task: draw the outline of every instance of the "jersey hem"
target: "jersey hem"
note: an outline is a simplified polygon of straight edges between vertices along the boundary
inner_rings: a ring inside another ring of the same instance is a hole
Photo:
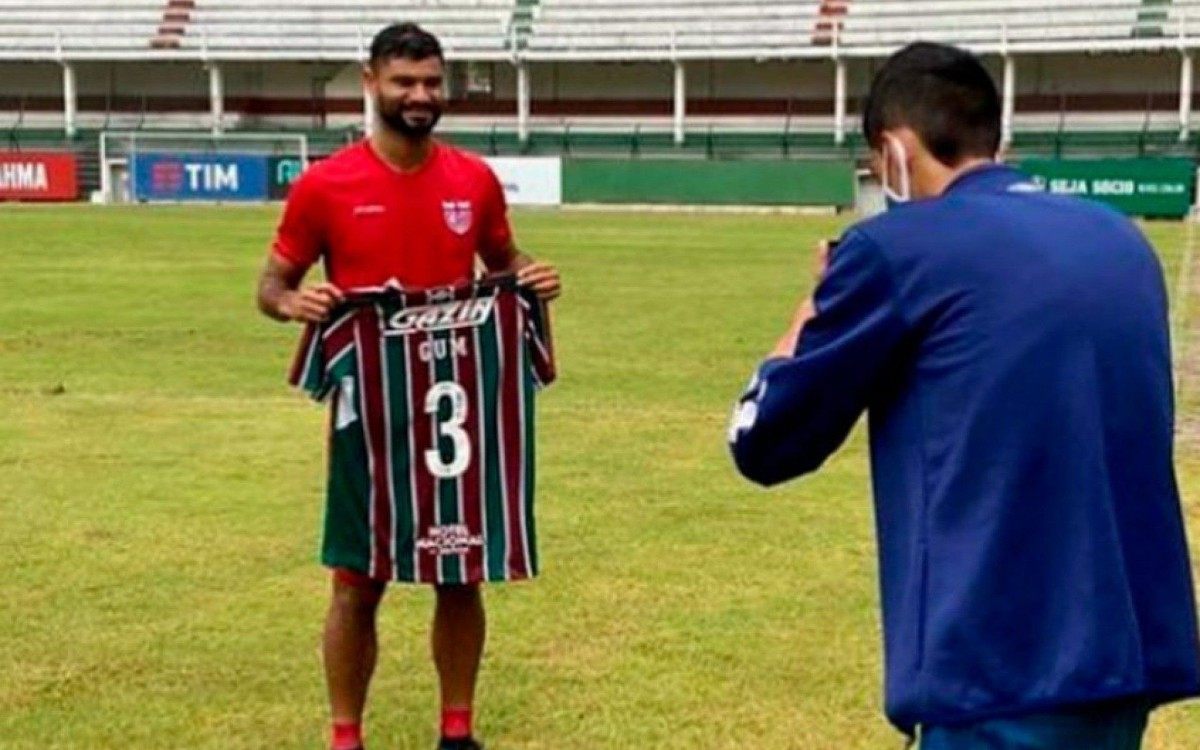
[[[485,577],[457,582],[444,582],[423,580],[415,578],[403,577],[391,577],[382,579],[371,576],[366,567],[358,561],[348,562],[343,558],[338,558],[322,555],[320,561],[322,566],[332,571],[343,569],[378,583],[405,585],[425,585],[429,586],[448,585],[472,585],[487,584],[520,583],[532,581],[539,576],[536,572],[526,575],[493,578]]]

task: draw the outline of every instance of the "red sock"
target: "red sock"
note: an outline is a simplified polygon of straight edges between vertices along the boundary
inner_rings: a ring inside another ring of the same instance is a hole
[[[470,706],[465,707],[443,707],[441,717],[441,736],[450,739],[462,739],[472,736],[472,710]]]
[[[357,722],[353,723],[334,722],[332,726],[332,750],[355,750],[363,745],[361,723]]]

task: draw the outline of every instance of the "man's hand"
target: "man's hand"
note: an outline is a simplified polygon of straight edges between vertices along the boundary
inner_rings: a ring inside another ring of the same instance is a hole
[[[553,300],[560,296],[562,291],[561,280],[557,268],[550,264],[539,262],[532,262],[519,268],[517,272],[517,279],[518,283],[529,288],[536,293],[541,300],[548,302]]]
[[[805,298],[794,313],[793,318],[786,332],[779,340],[768,357],[790,357],[794,355],[798,340],[804,326],[815,314],[815,309],[811,299]]]
[[[837,244],[837,240],[829,240],[820,240],[817,244],[815,255],[816,277],[816,283],[820,282],[828,269],[832,254]]]
[[[326,319],[333,308],[344,300],[344,295],[337,287],[329,283],[323,283],[301,289],[283,292],[279,297],[278,310],[280,314],[290,320],[306,322],[318,322]]]
[[[278,321],[318,322],[325,319],[336,305],[344,300],[343,292],[331,283],[321,283],[301,289],[300,285],[308,267],[299,266],[274,253],[269,253],[259,281],[257,299],[259,309],[266,315]]]
[[[770,353],[769,357],[793,357],[799,338],[805,324],[816,315],[815,305],[811,297],[807,297],[800,304],[796,310],[787,330]],[[828,240],[820,240],[817,245],[815,255],[816,280],[819,285],[827,270],[836,242]]]

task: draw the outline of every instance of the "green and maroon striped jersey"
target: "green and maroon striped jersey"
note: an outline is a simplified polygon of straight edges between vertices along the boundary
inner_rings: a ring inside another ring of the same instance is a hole
[[[325,323],[307,326],[289,380],[318,399],[333,398],[323,563],[358,571],[377,579],[429,583],[473,583],[534,577],[538,568],[533,506],[535,476],[534,445],[534,392],[556,377],[546,306],[508,275],[450,288],[416,291],[387,287],[353,291]]]

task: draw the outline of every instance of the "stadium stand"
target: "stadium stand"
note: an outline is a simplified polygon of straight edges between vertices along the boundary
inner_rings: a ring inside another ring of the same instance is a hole
[[[590,59],[650,59],[751,57],[773,53],[789,54],[807,45],[822,4],[806,0],[663,0],[650,4],[628,0],[543,0],[533,11],[532,33],[529,40],[529,59],[585,58]]]
[[[360,59],[365,45],[379,27],[400,20],[415,20],[440,36],[449,55],[474,59],[501,59],[509,55],[515,0],[430,0],[402,3],[388,3],[366,0],[122,0],[0,0],[0,59],[22,61],[76,59],[199,59],[203,58],[305,60],[330,58],[351,61]]]
[[[191,17],[189,32],[181,41],[180,50],[204,50],[210,54],[267,59],[360,58],[373,33],[383,26],[401,20],[414,20],[439,36],[448,55],[474,59],[496,59],[505,57],[511,47],[510,31],[515,5],[514,0],[443,0],[402,3],[365,2],[361,0],[259,0],[249,3],[244,0],[199,0]]]
[[[191,13],[195,5],[194,0],[169,0],[163,11],[163,16],[156,35],[151,41],[151,47],[158,49],[177,49],[191,19]]]
[[[529,46],[531,59],[671,59],[750,58],[766,56],[829,56],[831,46],[850,56],[879,56],[917,38],[966,44],[980,51],[1089,51],[1161,47],[1178,38],[1195,36],[1200,29],[1200,0],[1054,0],[828,0],[803,2],[799,0],[664,0],[649,5],[631,0],[543,0],[533,13],[533,30]]]
[[[1200,153],[1200,139],[1190,127],[1190,59],[1200,42],[1200,0],[594,0],[0,0],[0,136],[12,148],[67,146],[92,151],[100,129],[305,130],[317,154],[361,134],[364,116],[357,66],[374,31],[390,22],[415,19],[441,36],[451,62],[448,78],[451,101],[442,131],[446,137],[486,153],[704,157],[777,156],[862,156],[864,146],[856,129],[857,107],[879,59],[917,37],[966,44],[983,55],[1000,83],[1012,67],[1013,148],[1021,153],[1118,154]]]
[[[451,58],[501,61],[521,49],[529,60],[751,59],[765,56],[829,57],[831,47],[848,56],[877,56],[917,37],[971,45],[980,51],[1085,51],[1168,48],[1200,31],[1200,0],[889,0],[659,0],[654,3],[625,0],[414,0],[402,3],[353,0],[0,0],[0,59],[23,60],[172,58],[278,59],[283,60],[358,59],[366,38],[378,27],[402,18],[420,21],[442,37]]]
[[[836,40],[847,49],[891,49],[919,38],[975,46],[986,51],[1005,47],[1012,51],[1046,51],[1072,48],[1090,51],[1138,46],[1134,40],[1171,40],[1192,35],[1200,28],[1200,3],[1195,0],[1176,0],[1166,3],[1143,0],[1058,0],[1052,3],[1039,0],[845,0],[845,20]]]
[[[36,1],[0,0],[0,60],[17,60],[21,61],[61,59],[65,56],[80,59],[109,59],[145,54],[163,22],[165,2],[161,0],[126,0],[116,3],[105,0],[40,0]]]

